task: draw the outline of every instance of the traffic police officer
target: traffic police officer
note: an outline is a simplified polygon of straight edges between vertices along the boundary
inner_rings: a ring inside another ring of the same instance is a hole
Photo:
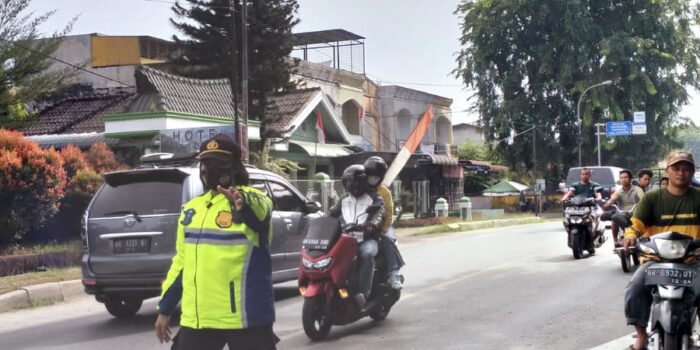
[[[173,340],[173,349],[222,349],[226,343],[230,349],[275,349],[279,340],[273,332],[272,327],[275,317],[271,270],[270,245],[272,238],[271,221],[272,203],[269,197],[248,185],[248,174],[242,161],[240,147],[228,136],[220,134],[202,143],[200,150],[200,177],[206,192],[184,204],[179,220],[176,244],[176,254],[163,284],[158,317],[155,324],[157,336],[161,343],[171,340],[169,325],[170,316],[178,303],[182,299],[180,330]]]

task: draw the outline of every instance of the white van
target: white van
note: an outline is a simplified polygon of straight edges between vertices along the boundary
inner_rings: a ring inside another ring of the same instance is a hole
[[[621,187],[619,184],[620,171],[624,170],[623,168],[611,166],[589,166],[585,167],[592,171],[591,181],[600,184],[603,188],[602,197],[607,199],[617,190]],[[580,174],[582,167],[574,167],[569,169],[566,181],[566,187],[570,188],[573,183],[580,181]]]

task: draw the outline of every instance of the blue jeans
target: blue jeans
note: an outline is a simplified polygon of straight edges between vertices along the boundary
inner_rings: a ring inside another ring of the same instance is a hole
[[[375,266],[375,258],[378,252],[378,241],[371,239],[363,241],[358,248],[358,292],[364,294],[366,298],[369,296],[372,286],[373,275]]]

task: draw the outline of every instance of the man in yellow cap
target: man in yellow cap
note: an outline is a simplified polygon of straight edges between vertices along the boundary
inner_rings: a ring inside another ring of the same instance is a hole
[[[648,237],[662,232],[673,231],[688,235],[700,239],[700,190],[690,186],[695,170],[694,157],[687,151],[672,151],[666,159],[666,170],[669,180],[669,187],[647,192],[637,206],[631,220],[633,225],[625,231],[623,246],[627,248],[636,244],[637,238],[641,236]],[[627,324],[635,326],[637,334],[635,344],[631,345],[630,349],[645,349],[647,336],[645,328],[649,320],[652,301],[651,291],[645,284],[646,269],[654,262],[645,262],[635,273],[625,289],[625,313],[627,320]],[[700,283],[695,284],[695,295],[700,295]],[[695,266],[700,269],[700,265]]]
[[[182,299],[181,329],[173,339],[173,349],[221,350],[227,343],[230,349],[270,350],[275,348],[279,340],[273,332],[272,327],[275,317],[271,270],[270,245],[272,237],[271,222],[272,203],[269,197],[248,185],[248,174],[242,161],[240,147],[228,136],[220,134],[202,143],[200,150],[200,177],[206,192],[184,204],[179,220],[176,241],[176,254],[163,285],[158,317],[155,324],[157,336],[161,343],[171,340],[169,325],[170,317],[178,302]]]

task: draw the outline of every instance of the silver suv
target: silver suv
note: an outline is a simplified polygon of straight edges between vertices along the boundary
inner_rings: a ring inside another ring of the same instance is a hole
[[[132,316],[139,310],[144,299],[158,296],[164,279],[174,254],[177,223],[182,205],[194,197],[203,193],[197,161],[190,157],[182,159],[155,160],[133,170],[112,172],[104,175],[104,183],[94,196],[83,218],[82,232],[84,247],[82,262],[83,283],[88,294],[95,295],[97,301],[104,303],[109,313],[117,317]],[[295,188],[283,178],[273,173],[249,167],[250,185],[271,196],[274,206],[272,215],[273,227],[272,253],[273,283],[295,279],[300,257],[301,243],[308,218],[320,215],[318,203],[310,202]]]

